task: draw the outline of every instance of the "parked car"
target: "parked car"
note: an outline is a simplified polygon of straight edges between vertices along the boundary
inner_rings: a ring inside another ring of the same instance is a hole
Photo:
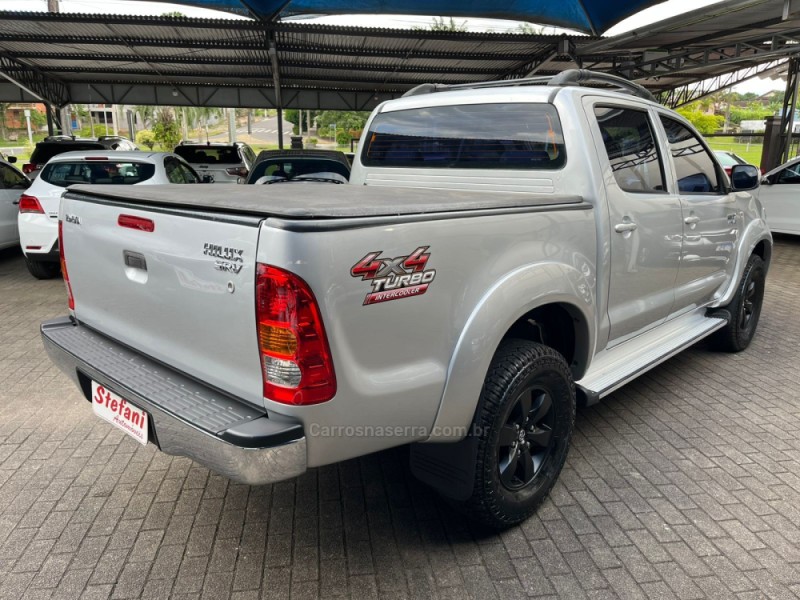
[[[313,150],[288,149],[284,150],[269,150],[260,152],[246,182],[248,184],[259,184],[315,178],[340,183],[347,183],[351,171],[350,164],[343,152],[328,150]]]
[[[53,157],[67,152],[100,150],[105,151],[111,150],[118,151],[135,151],[139,150],[134,144],[125,138],[117,136],[103,136],[97,139],[82,139],[69,136],[50,136],[43,141],[36,144],[29,162],[24,164],[22,170],[32,180],[36,178],[46,163]]]
[[[728,176],[730,176],[732,167],[738,164],[749,164],[745,160],[734,153],[727,151],[715,150],[714,154]]]
[[[180,156],[195,168],[201,176],[210,176],[215,183],[243,183],[248,176],[257,156],[250,146],[239,141],[233,144],[212,143],[200,144],[184,143],[176,147],[174,152]]]
[[[568,71],[552,78],[445,88],[428,85],[380,105],[367,122],[347,186],[275,185],[268,198],[250,186],[237,186],[221,195],[218,188],[78,186],[65,192],[60,212],[69,316],[42,324],[42,335],[49,355],[77,384],[97,414],[142,443],[155,443],[166,453],[188,456],[231,479],[259,485],[297,476],[307,469],[410,443],[412,472],[477,519],[498,528],[522,521],[536,510],[556,481],[568,453],[577,401],[592,404],[681,350],[708,336],[719,350],[739,352],[751,344],[759,319],[773,242],[754,191],[761,177],[753,165],[734,165],[730,181],[700,135],[680,115],[656,103],[646,89],[621,79],[585,71]],[[582,87],[582,82],[615,88]]]
[[[800,235],[800,156],[768,172],[763,179],[759,194],[759,198],[766,211],[768,225],[773,232]]]
[[[17,217],[19,198],[31,184],[30,180],[9,161],[0,159],[0,249],[16,246],[19,242]]]
[[[19,200],[19,236],[28,269],[33,276],[39,279],[54,278],[59,272],[58,235],[58,219],[59,201],[66,187],[77,184],[124,186],[166,184],[190,184],[203,182],[200,177],[181,157],[170,153],[132,152],[106,152],[67,152],[51,158],[33,183]]]

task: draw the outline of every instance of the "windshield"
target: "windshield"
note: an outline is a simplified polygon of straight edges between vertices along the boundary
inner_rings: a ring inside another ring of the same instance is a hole
[[[292,179],[305,175],[334,173],[348,180],[350,175],[349,169],[339,161],[317,157],[295,157],[291,158],[279,158],[269,159],[259,163],[254,167],[247,183],[253,184],[261,178],[266,176],[287,179]]]
[[[242,160],[236,148],[232,147],[198,146],[183,145],[175,148],[174,153],[180,156],[189,163],[202,164],[241,164]]]
[[[75,184],[106,184],[129,185],[137,184],[152,178],[155,173],[155,164],[135,162],[99,161],[70,161],[47,164],[39,177],[46,182],[61,187],[65,187]]]

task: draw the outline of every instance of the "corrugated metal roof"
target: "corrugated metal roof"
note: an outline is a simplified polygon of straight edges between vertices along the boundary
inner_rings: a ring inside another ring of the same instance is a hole
[[[424,82],[461,83],[521,77],[530,73],[551,74],[579,66],[628,76],[656,92],[800,53],[800,19],[782,19],[783,0],[727,0],[716,5],[613,38],[436,31],[323,25],[299,21],[273,23],[247,20],[17,12],[0,12],[0,65],[10,77],[35,68],[35,74],[74,90],[85,84],[160,84],[176,87],[190,82],[196,88],[185,96],[206,97],[200,89],[236,88],[235,102],[258,102],[275,97],[270,47],[276,48],[280,87],[308,92],[295,102],[340,102],[345,96],[319,95],[318,90],[353,92],[348,98],[361,107],[360,92],[372,91],[372,102],[394,96]],[[132,92],[127,87],[115,98],[136,96],[138,103],[161,101],[164,90],[149,92],[143,88]],[[22,100],[20,92],[0,82],[0,100]],[[243,89],[258,90],[243,96]]]
[[[496,33],[443,32],[361,27],[343,27],[297,22],[270,24],[244,20],[117,16],[59,13],[1,12],[0,52],[38,69],[43,74],[68,83],[143,81],[151,76],[153,82],[207,81],[211,85],[262,86],[273,78],[268,49],[272,43],[278,51],[281,86],[342,89],[372,89],[379,91],[401,92],[425,81],[452,83],[479,81],[503,77],[525,66],[534,57],[551,52],[563,36]],[[578,35],[571,40],[578,45],[594,39]]]

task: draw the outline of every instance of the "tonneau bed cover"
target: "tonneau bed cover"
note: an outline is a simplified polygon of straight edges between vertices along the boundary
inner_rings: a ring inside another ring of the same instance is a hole
[[[108,201],[184,209],[191,208],[214,212],[295,219],[327,219],[408,215],[501,209],[519,209],[548,206],[581,205],[583,201],[579,196],[552,195],[512,192],[493,192],[375,186],[333,185],[314,183],[281,183],[267,186],[171,185],[138,186],[134,189],[110,186],[82,185],[71,186],[65,194],[68,198],[92,201]]]

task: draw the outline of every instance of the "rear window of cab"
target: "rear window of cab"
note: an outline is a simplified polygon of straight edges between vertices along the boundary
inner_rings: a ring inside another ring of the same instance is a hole
[[[541,170],[554,170],[562,168],[566,162],[566,154],[561,125],[555,106],[542,103],[516,103],[512,104],[484,104],[429,107],[380,113],[373,119],[363,147],[361,159],[363,165],[378,167],[450,168]]]
[[[155,164],[136,162],[102,161],[88,161],[52,162],[46,165],[39,177],[46,182],[59,187],[65,187],[75,184],[102,184],[133,185],[152,178],[155,173]]]

